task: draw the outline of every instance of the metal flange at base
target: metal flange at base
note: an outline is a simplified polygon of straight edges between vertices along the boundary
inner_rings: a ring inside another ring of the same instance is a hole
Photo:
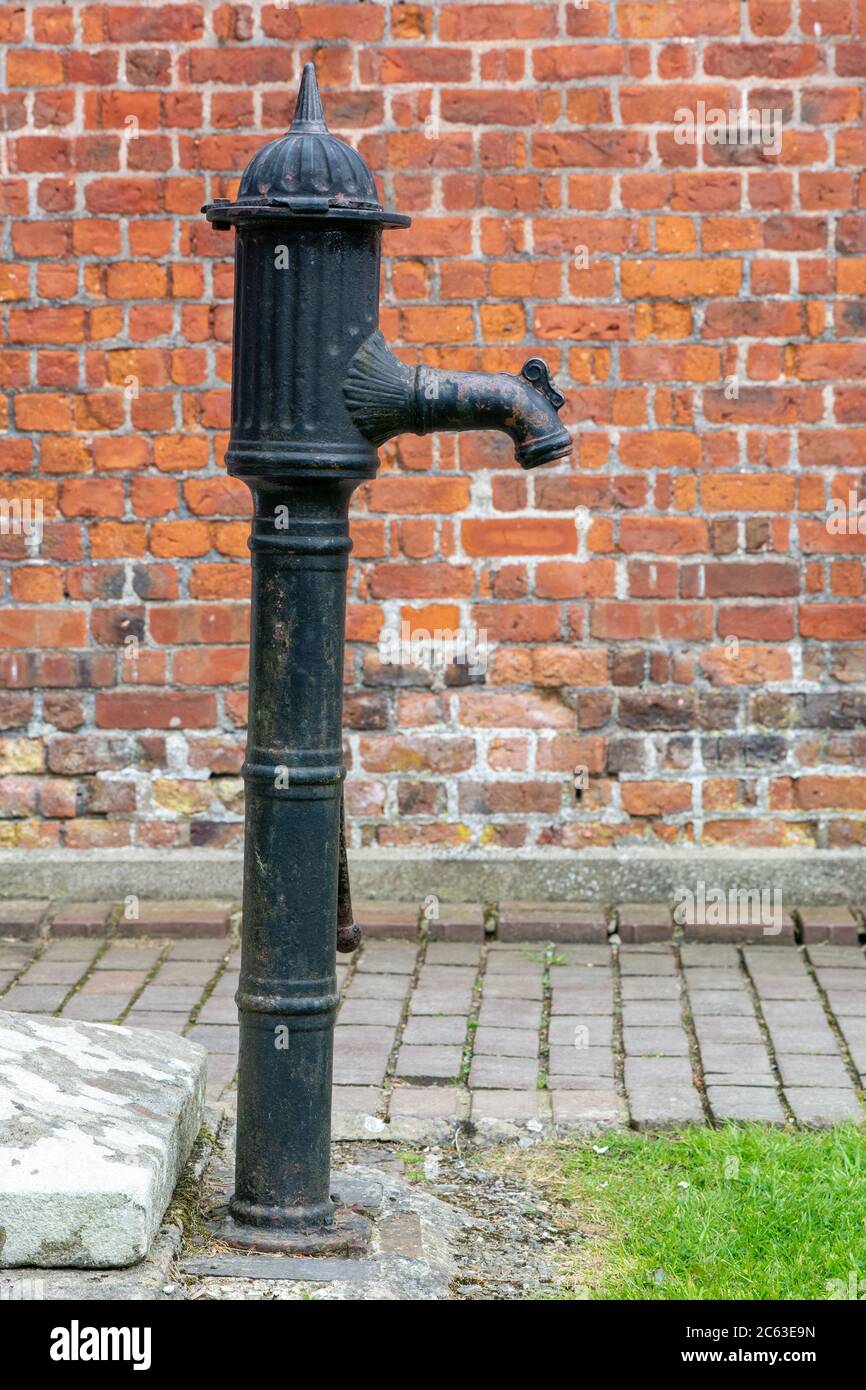
[[[234,1220],[227,1206],[212,1210],[207,1226],[213,1238],[227,1247],[261,1253],[304,1255],[352,1255],[365,1252],[370,1243],[371,1223],[367,1218],[348,1208],[336,1208],[332,1223],[314,1228],[268,1228],[242,1224]]]

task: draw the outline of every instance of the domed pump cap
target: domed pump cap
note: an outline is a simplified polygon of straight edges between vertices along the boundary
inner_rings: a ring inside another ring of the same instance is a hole
[[[217,227],[252,218],[259,209],[265,217],[286,209],[293,213],[357,217],[392,225],[407,226],[410,219],[383,211],[370,168],[355,150],[327,130],[314,64],[308,62],[304,67],[291,126],[287,134],[265,146],[253,156],[242,177],[236,203],[221,199],[203,209]]]

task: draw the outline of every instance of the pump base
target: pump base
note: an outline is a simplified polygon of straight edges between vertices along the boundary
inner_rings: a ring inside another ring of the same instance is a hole
[[[347,1208],[336,1208],[331,1223],[313,1228],[290,1228],[258,1227],[240,1224],[231,1215],[227,1207],[213,1209],[207,1227],[213,1238],[227,1247],[255,1252],[316,1255],[331,1254],[352,1254],[365,1251],[369,1245],[371,1226],[368,1219]]]
[[[269,1253],[300,1254],[352,1254],[365,1251],[370,1242],[371,1224],[368,1218],[381,1209],[383,1197],[381,1184],[375,1181],[363,1180],[337,1172],[332,1177],[331,1194],[334,1205],[328,1221],[296,1226],[257,1226],[236,1220],[227,1204],[211,1208],[208,1228],[214,1238],[223,1244],[232,1248]]]

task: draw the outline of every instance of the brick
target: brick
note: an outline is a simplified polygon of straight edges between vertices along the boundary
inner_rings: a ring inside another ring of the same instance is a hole
[[[109,902],[84,903],[70,902],[62,905],[51,917],[51,934],[53,938],[64,937],[93,937],[103,936],[114,905]]]
[[[518,1091],[532,1088],[535,1084],[538,1064],[535,1059],[502,1058],[490,1057],[474,1057],[470,1068],[469,1083],[472,1090],[513,1090]]]
[[[415,939],[418,935],[419,907],[403,903],[378,901],[374,903],[357,901],[353,904],[355,920],[359,925],[365,937],[376,938]]]
[[[229,905],[218,902],[205,902],[193,900],[181,902],[154,902],[142,900],[137,903],[137,916],[121,915],[116,928],[116,934],[121,937],[150,936],[185,937],[225,937],[229,928]]]
[[[505,902],[500,905],[498,935],[499,941],[604,942],[607,938],[607,927],[603,907],[586,904],[553,903],[537,904],[517,902]]]
[[[428,937],[429,941],[462,942],[482,942],[485,936],[484,912],[481,905],[440,903],[438,907],[438,916],[431,918],[428,924]]]
[[[807,945],[824,942],[836,946],[856,946],[859,938],[859,927],[851,912],[844,906],[829,907],[797,907],[794,911],[802,929],[802,939]]]
[[[0,936],[31,939],[39,935],[45,919],[48,902],[21,899],[0,900]]]
[[[670,906],[663,903],[635,904],[629,903],[617,907],[617,932],[622,942],[641,943],[669,940],[672,936],[673,931]]]
[[[458,1075],[462,1060],[462,1048],[439,1045],[415,1045],[403,1043],[397,1057],[396,1072],[398,1076],[419,1080],[450,1080]]]

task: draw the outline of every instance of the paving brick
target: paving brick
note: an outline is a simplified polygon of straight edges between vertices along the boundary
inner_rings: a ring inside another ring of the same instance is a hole
[[[115,929],[118,937],[225,937],[229,930],[231,904],[223,901],[204,900],[151,901],[142,899],[138,902],[137,917],[121,916]]]
[[[206,1047],[209,1053],[222,1053],[232,1055],[237,1054],[239,1031],[237,1027],[195,1024],[187,1031],[186,1036],[192,1040]]]
[[[47,984],[64,984],[68,988],[77,982],[88,967],[85,961],[66,961],[39,959],[30,965],[21,981],[29,986]]]
[[[866,1046],[866,1017],[843,1017],[836,1020],[847,1046]]]
[[[603,989],[613,991],[614,973],[610,968],[568,966],[550,970],[551,987],[556,993],[566,988],[596,991]]]
[[[528,974],[524,976],[485,976],[483,989],[484,997],[494,999],[509,999],[541,1001],[543,997],[543,986],[540,977]]]
[[[771,944],[781,946],[791,946],[794,941],[794,923],[786,913],[781,922],[764,925],[759,922],[722,923],[699,925],[686,924],[683,933],[684,941],[690,943],[742,944],[752,942],[758,944]]]
[[[625,1061],[625,1072],[626,1090],[630,1093],[632,1089],[654,1089],[680,1086],[689,1089],[692,1084],[692,1069],[688,1058],[670,1057],[627,1057]]]
[[[403,1033],[403,1043],[416,1046],[443,1045],[463,1045],[466,1039],[468,1018],[464,1016],[453,1016],[437,1017],[422,1015],[409,1018]]]
[[[83,937],[101,937],[105,935],[107,926],[115,905],[111,902],[101,902],[91,903],[72,902],[62,904],[52,915],[50,928],[53,938],[59,938],[64,936]]]
[[[128,1001],[144,984],[146,977],[145,972],[104,971],[106,972],[93,972],[85,981],[81,989],[81,993],[88,996],[125,996]]]
[[[680,982],[678,978],[666,976],[630,976],[622,979],[621,986],[621,991],[623,1000],[640,999],[679,999],[681,992]]]
[[[625,1128],[628,1118],[625,1103],[613,1089],[597,1090],[557,1090],[552,1093],[553,1118],[556,1125],[592,1129],[597,1128]]]
[[[821,966],[816,969],[816,974],[821,987],[826,990],[841,989],[860,989],[866,997],[866,975],[862,980],[858,974],[854,974],[850,969],[836,969]]]
[[[498,932],[499,940],[505,942],[528,941],[571,942],[605,942],[608,934],[604,906],[599,904],[548,902],[541,904],[518,901],[510,901],[500,904]]]
[[[736,947],[731,945],[707,943],[684,943],[680,947],[680,955],[684,966],[693,966],[705,968],[716,967],[734,969],[738,967],[738,955]]]
[[[31,939],[39,936],[49,905],[48,900],[0,899],[0,936],[24,939]]]
[[[139,1027],[159,1031],[166,1031],[180,1034],[186,1025],[187,1019],[185,1014],[140,1010],[135,1005],[123,1021],[125,1026]]]
[[[213,977],[218,965],[212,962],[174,961],[169,960],[161,965],[155,979],[160,985],[197,985],[203,988]]]
[[[499,944],[494,944],[488,949],[485,973],[488,977],[517,976],[530,976],[542,979],[545,967],[545,952],[537,946],[525,945],[518,950],[510,949]],[[554,973],[559,974],[561,969],[557,967]]]
[[[361,901],[354,903],[354,914],[365,938],[417,939],[419,934],[420,905],[393,901]]]
[[[694,1017],[695,1032],[701,1047],[714,1043],[735,1043],[762,1047],[763,1041],[758,1023],[754,1016],[732,1016],[701,1015]]]
[[[85,995],[80,993],[73,996],[63,1010],[62,1017],[69,1019],[94,1022],[112,1022],[121,1016],[129,1003],[129,995]]]
[[[784,1124],[785,1115],[777,1093],[772,1086],[746,1086],[734,1085],[707,1085],[707,1098],[713,1115],[719,1120],[751,1121]]]
[[[774,1029],[789,1027],[801,1027],[805,1029],[822,1029],[826,1023],[825,1013],[817,997],[814,993],[811,1001],[777,1000],[761,1000],[761,1007],[764,1018],[769,1028]]]
[[[795,911],[801,925],[802,939],[808,945],[812,943],[829,943],[841,946],[857,946],[859,931],[858,923],[846,906],[823,906],[821,907],[798,907]]]
[[[483,1026],[471,1031],[473,1035],[473,1052],[477,1055],[486,1055],[531,1058],[538,1058],[539,1039],[537,1031],[503,1028],[491,1028]]]
[[[550,1046],[548,1064],[550,1073],[559,1076],[612,1078],[614,1074],[613,1054],[609,1048],[579,1048],[564,1046]]]
[[[483,997],[478,1019],[479,1024],[495,1027],[507,1027],[512,1026],[517,1028],[539,1030],[542,1010],[540,1002],[515,1000],[495,999]]]
[[[791,1086],[786,1088],[785,1095],[798,1122],[806,1125],[825,1126],[852,1121],[863,1124],[864,1113],[852,1088],[811,1088]]]
[[[827,999],[834,1016],[838,1019],[850,1017],[866,1017],[866,995],[861,991],[831,989],[827,991]]]
[[[622,1010],[624,1023],[630,1026],[650,1026],[655,1027],[676,1026],[681,1024],[681,1006],[679,1000],[623,1000]]]
[[[0,969],[16,972],[28,965],[33,959],[37,946],[36,942],[28,943],[23,942],[12,944],[0,942]]]
[[[388,1054],[394,1042],[395,1030],[384,1026],[364,1026],[348,1025],[339,1020],[335,1029],[335,1046],[343,1050],[354,1048],[361,1050],[377,1050]]]
[[[338,1016],[341,1023],[364,1025],[388,1025],[396,1027],[400,1019],[402,1011],[402,1001],[398,999],[366,999],[351,997],[347,998],[342,1005]]]
[[[469,1082],[471,1088],[518,1090],[531,1089],[536,1083],[538,1066],[535,1060],[502,1057],[476,1056],[471,1063]]]
[[[355,974],[347,994],[347,999],[391,999],[404,1000],[409,987],[408,977],[393,975],[372,975]]]
[[[551,1015],[583,1016],[606,1015],[611,1013],[613,1006],[613,993],[612,986],[589,990],[554,985],[551,998]]]
[[[237,1063],[235,1058],[229,1054],[209,1053],[207,1059],[207,1081],[206,1094],[210,1102],[220,1098],[233,1080],[237,1069]]]
[[[626,1054],[636,1056],[688,1056],[689,1051],[688,1039],[683,1027],[649,1027],[625,1025],[623,1031],[623,1043]]]
[[[339,1086],[372,1085],[377,1086],[382,1083],[388,1060],[388,1054],[383,1055],[378,1052],[339,1052],[335,1048],[333,1078],[334,1084]]]
[[[376,1115],[383,1106],[383,1093],[377,1087],[365,1086],[334,1086],[332,1096],[332,1113],[348,1113]]]
[[[825,945],[810,945],[808,949],[808,956],[814,967],[824,967],[839,969],[851,969],[866,972],[866,955],[861,948]]]
[[[202,990],[197,986],[161,986],[154,983],[146,986],[138,1001],[143,1008],[160,1011],[189,1013],[193,1006],[200,1000]]]
[[[699,1096],[692,1088],[669,1086],[641,1086],[628,1086],[628,1102],[634,1124],[641,1129],[664,1129],[685,1124],[703,1124],[705,1119]]]
[[[766,1050],[762,1044],[757,1045],[707,1042],[701,1044],[701,1060],[705,1072],[724,1074],[734,1077],[746,1071],[756,1071],[769,1070],[769,1060]]]
[[[629,903],[621,905],[617,910],[617,932],[622,943],[649,943],[672,939],[673,927],[670,904],[657,902],[643,904]]]
[[[390,1097],[389,1113],[393,1116],[451,1120],[457,1118],[461,1095],[459,1088],[452,1086],[440,1086],[421,1087],[395,1086]]]
[[[641,952],[624,947],[620,949],[619,960],[620,972],[623,977],[648,976],[675,976],[677,972],[676,962],[672,953],[668,954]]]
[[[172,942],[169,948],[169,961],[211,961],[215,963],[224,959],[229,949],[229,942],[220,938],[212,939],[203,937],[194,939],[179,939]]]
[[[149,972],[162,955],[161,949],[156,947],[146,947],[133,943],[119,945],[112,944],[96,962],[94,968],[97,972],[107,970],[119,970],[124,971],[132,969]],[[57,949],[53,945],[49,951]]]
[[[4,1010],[34,1013],[52,1013],[59,1007],[69,990],[67,985],[28,985],[20,983],[13,986],[3,998],[3,1006]]]
[[[481,1088],[472,1090],[471,1119],[476,1120],[493,1120],[498,1119],[517,1122],[524,1122],[535,1119],[539,1116],[542,1102],[539,1092],[530,1088],[502,1089],[489,1090]]]
[[[431,942],[440,942],[481,943],[485,938],[485,925],[483,907],[479,904],[456,904],[440,902],[438,918],[430,919],[428,925],[428,937]]]
[[[756,988],[761,1000],[794,1000],[813,1001],[816,996],[814,984],[807,974],[789,972],[775,976],[765,976],[756,982]]]
[[[720,967],[684,967],[684,974],[686,985],[689,991],[710,990],[733,990],[745,988],[745,980],[739,969],[727,969]]]
[[[414,944],[394,942],[382,942],[372,941],[364,946],[357,964],[357,973],[392,974],[407,976],[412,974],[415,968],[417,956],[417,948]]]
[[[831,1055],[819,1055],[777,1054],[776,1058],[782,1084],[786,1087],[850,1088],[851,1082],[846,1066],[840,1056],[835,1053]]]
[[[613,1019],[611,1015],[591,1015],[584,1017],[572,1015],[552,1017],[549,1024],[549,1041],[551,1045],[565,1046],[612,1047]]]
[[[402,1077],[430,1080],[456,1078],[459,1073],[462,1062],[462,1047],[423,1045],[417,1046],[404,1044],[400,1049],[397,1060],[396,1074]]]
[[[550,962],[551,973],[555,974],[562,968],[576,967],[583,968],[595,968],[604,967],[611,968],[613,956],[611,946],[606,942],[602,944],[581,943],[558,944]]]
[[[827,1025],[821,1029],[813,1029],[790,1027],[769,1029],[774,1051],[795,1054],[827,1054],[836,1050],[833,1034]]]
[[[449,989],[444,987],[427,989],[422,985],[415,990],[410,1000],[409,1009],[411,1014],[469,1015],[472,1002],[472,991],[468,988]]]
[[[776,1083],[776,1079],[768,1060],[759,1067],[738,1070],[735,1074],[728,1071],[714,1071],[704,1070],[703,1074],[705,1086],[722,1086],[735,1085],[743,1087],[773,1087]]]
[[[237,1024],[238,1018],[238,1012],[237,1007],[233,999],[210,997],[198,1012],[196,1022],[204,1024]]]
[[[744,987],[736,990],[689,990],[689,1004],[694,1015],[713,1016],[735,1016],[754,1017],[754,1008],[750,997]]]
[[[470,965],[477,969],[480,958],[480,950],[478,946],[465,943],[439,942],[430,942],[427,947],[426,954],[426,960],[428,964],[448,965]]]

